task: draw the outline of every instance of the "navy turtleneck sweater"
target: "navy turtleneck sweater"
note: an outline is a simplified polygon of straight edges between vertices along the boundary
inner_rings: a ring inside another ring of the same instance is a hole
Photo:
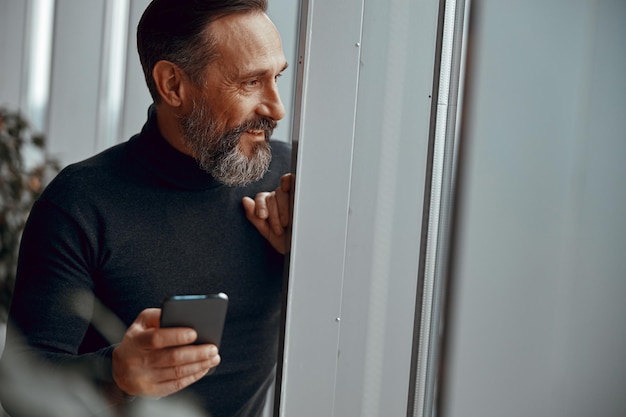
[[[158,132],[155,112],[151,114],[140,134],[87,160],[67,167],[53,180],[33,207],[22,240],[17,280],[10,312],[10,323],[4,360],[18,349],[18,334],[22,334],[30,349],[42,354],[56,365],[80,361],[89,365],[98,379],[109,380],[111,346],[121,341],[122,331],[107,334],[106,327],[110,324],[99,311],[112,312],[127,328],[144,308],[158,307],[165,297],[177,294],[227,293],[229,305],[220,353],[222,360],[216,372],[184,390],[213,417],[257,416],[262,408],[267,386],[271,383],[277,350],[283,266],[283,260],[246,219],[241,202],[242,197],[277,188],[280,176],[290,169],[290,149],[286,143],[272,141],[273,160],[269,171],[263,179],[247,187],[235,188],[224,186],[198,167],[197,161],[172,148]]]

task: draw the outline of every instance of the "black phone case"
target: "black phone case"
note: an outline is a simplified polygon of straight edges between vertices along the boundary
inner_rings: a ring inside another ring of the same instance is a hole
[[[219,348],[221,341],[227,310],[228,302],[228,297],[223,293],[218,294],[202,295],[179,295],[170,297],[163,301],[161,317],[160,323],[161,327],[190,327],[195,329],[198,334],[198,337],[194,344],[214,344]]]

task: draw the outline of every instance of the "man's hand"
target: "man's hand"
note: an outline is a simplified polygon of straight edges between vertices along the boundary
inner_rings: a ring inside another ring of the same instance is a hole
[[[291,193],[293,188],[294,174],[284,174],[280,180],[280,186],[271,192],[262,192],[257,194],[254,199],[248,197],[244,197],[242,202],[248,219],[279,253],[285,254],[289,251],[290,237],[287,230],[291,223]]]
[[[197,333],[191,328],[159,328],[161,309],[151,308],[141,312],[126,332],[120,345],[114,349],[112,358],[113,378],[118,387],[127,394],[154,397],[163,397],[178,391],[199,380],[212,368],[221,363],[216,345],[189,345],[197,339]]]

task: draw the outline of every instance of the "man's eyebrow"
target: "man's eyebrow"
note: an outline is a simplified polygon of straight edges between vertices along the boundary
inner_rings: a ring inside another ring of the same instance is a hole
[[[242,79],[258,77],[266,75],[271,72],[270,70],[266,69],[260,69],[260,70],[243,73],[239,74],[238,78]],[[288,67],[288,63],[285,63],[281,70],[278,72],[280,73],[284,72]]]

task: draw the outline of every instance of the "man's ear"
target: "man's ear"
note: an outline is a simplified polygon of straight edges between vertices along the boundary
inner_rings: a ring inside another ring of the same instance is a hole
[[[178,107],[182,105],[184,101],[185,89],[185,84],[186,75],[178,66],[171,62],[164,60],[159,60],[153,68],[152,73],[158,92],[164,102],[173,107]]]

